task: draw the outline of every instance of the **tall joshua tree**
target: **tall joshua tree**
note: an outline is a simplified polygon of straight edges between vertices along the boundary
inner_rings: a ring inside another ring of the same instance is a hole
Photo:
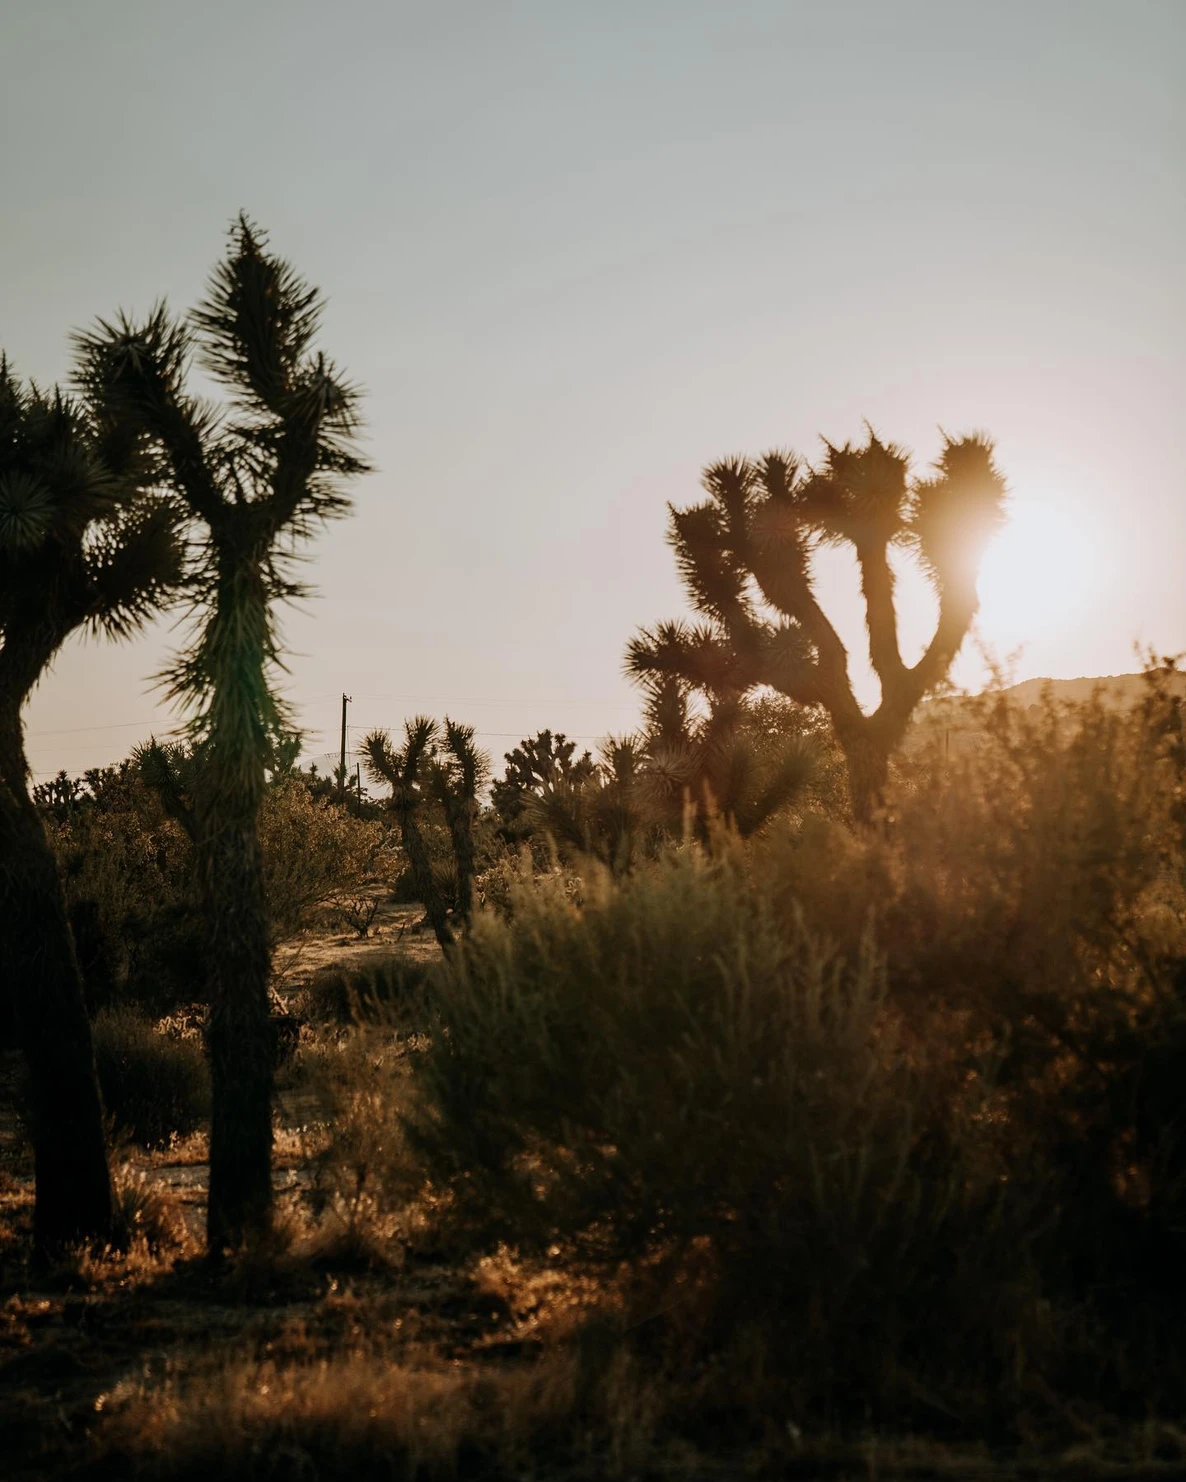
[[[183,321],[160,305],[142,322],[121,317],[79,338],[79,378],[116,424],[150,440],[200,535],[193,564],[194,639],[172,676],[172,693],[189,711],[191,739],[199,758],[193,801],[198,880],[207,918],[213,1098],[207,1243],[213,1256],[267,1232],[271,1222],[271,1101],[275,1049],[268,997],[272,942],[264,895],[257,822],[268,763],[290,728],[273,684],[281,662],[274,613],[279,602],[302,594],[289,565],[295,547],[327,519],[347,512],[343,480],[365,470],[352,445],[357,425],[357,394],[313,345],[321,312],[320,295],[268,249],[265,238],[244,216],[232,228],[228,252],[212,274],[205,301]],[[211,406],[186,389],[192,355],[228,394],[224,407]]]
[[[907,454],[870,433],[864,446],[828,447],[821,466],[812,470],[787,452],[724,460],[705,470],[706,502],[670,513],[670,537],[686,588],[702,622],[670,622],[640,633],[627,648],[627,670],[640,678],[675,675],[723,701],[766,684],[800,704],[824,706],[846,760],[853,817],[870,821],[884,793],[889,761],[922,697],[944,679],[978,609],[977,578],[982,551],[1003,517],[1005,490],[989,441],[980,435],[946,440],[931,478],[910,478]],[[856,556],[865,606],[870,660],[881,684],[881,702],[872,714],[863,714],[850,683],[847,650],[818,602],[811,570],[811,554],[819,543],[850,544]],[[932,638],[916,664],[905,664],[899,646],[890,551],[895,546],[912,550],[932,583],[938,599],[938,619]]]
[[[67,638],[79,629],[128,636],[162,602],[180,572],[175,509],[151,492],[152,464],[138,440],[114,433],[64,396],[21,386],[0,356],[0,958],[30,1076],[36,1183],[34,1234],[39,1249],[111,1235],[113,1207],[94,1057],[81,980],[55,860],[29,789],[21,713],[28,696]]]

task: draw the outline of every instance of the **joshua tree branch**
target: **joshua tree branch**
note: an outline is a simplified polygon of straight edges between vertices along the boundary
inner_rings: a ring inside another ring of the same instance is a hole
[[[882,540],[861,543],[855,547],[860,570],[862,595],[865,601],[870,663],[881,682],[883,693],[901,683],[906,671],[900,655],[894,597],[894,578],[888,560],[888,543]]]

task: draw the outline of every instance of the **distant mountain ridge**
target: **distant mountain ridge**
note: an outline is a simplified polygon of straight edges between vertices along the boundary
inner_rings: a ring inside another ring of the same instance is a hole
[[[1098,692],[1106,706],[1126,710],[1139,704],[1148,692],[1146,675],[1138,673],[1065,679],[1033,678],[1005,688],[1002,694],[1023,709],[1038,704],[1047,688],[1056,703],[1082,704]],[[902,744],[907,755],[916,751],[938,733],[945,733],[945,743],[953,749],[976,748],[983,733],[978,726],[969,724],[966,707],[970,696],[952,695],[932,697],[921,704]],[[1171,691],[1186,698],[1186,670],[1172,674],[1170,681]]]
[[[1147,682],[1143,673],[1138,673],[1066,679],[1035,678],[1023,681],[1006,689],[1004,693],[1023,705],[1037,703],[1047,686],[1055,699],[1078,703],[1088,700],[1098,690],[1106,702],[1122,706],[1138,703],[1147,692]],[[1172,675],[1171,689],[1186,696],[1186,670]]]

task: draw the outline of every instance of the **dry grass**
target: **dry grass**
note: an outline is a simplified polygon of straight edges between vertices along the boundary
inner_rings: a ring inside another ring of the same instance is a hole
[[[522,1443],[563,1419],[572,1406],[572,1374],[560,1371],[477,1376],[421,1354],[414,1363],[390,1363],[364,1351],[305,1362],[245,1358],[130,1384],[95,1402],[113,1414],[103,1436],[108,1459],[123,1461],[138,1474],[173,1479],[220,1477],[231,1482],[297,1476],[448,1477],[513,1471],[527,1461]]]

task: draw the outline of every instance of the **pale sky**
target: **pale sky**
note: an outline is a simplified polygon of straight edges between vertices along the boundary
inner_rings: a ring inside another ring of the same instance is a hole
[[[1131,671],[1134,642],[1186,648],[1186,474],[1180,452],[1186,384],[1186,3],[1182,0],[553,0],[537,3],[362,0],[0,0],[0,342],[20,373],[50,382],[68,373],[68,332],[103,313],[194,303],[240,207],[329,299],[321,344],[366,389],[367,449],[379,472],[357,485],[355,516],[328,528],[310,550],[318,598],[284,622],[292,654],[287,692],[310,732],[310,755],[335,747],[339,693],[349,692],[357,732],[423,710],[473,721],[495,757],[544,725],[589,738],[632,726],[638,709],[620,662],[633,629],[686,610],[665,536],[666,503],[696,500],[700,467],[725,454],[860,438],[864,419],[929,463],[945,430],[990,432],[1012,491],[1016,526],[989,558],[981,636],[1002,655],[1024,643],[1017,678]],[[37,775],[113,761],[173,720],[148,687],[172,643],[162,627],[131,644],[71,644],[28,708],[29,748]],[[834,560],[821,574],[821,595],[861,659],[856,579]],[[921,643],[926,600],[909,594],[908,634]],[[957,675],[975,685],[980,662],[969,654]],[[1036,577],[1048,555],[1056,578],[1043,592]]]

